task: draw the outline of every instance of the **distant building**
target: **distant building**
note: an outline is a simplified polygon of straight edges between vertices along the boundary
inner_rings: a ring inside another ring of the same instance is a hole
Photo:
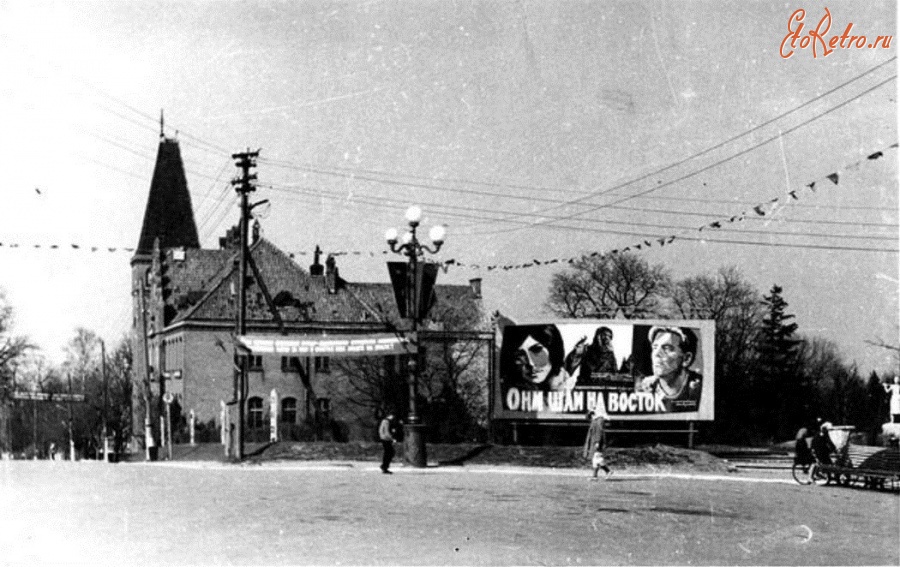
[[[173,393],[177,411],[182,417],[192,410],[205,435],[218,439],[223,405],[233,401],[235,390],[235,348],[238,278],[239,231],[234,227],[220,240],[218,249],[201,249],[177,140],[161,138],[137,250],[131,261],[133,308],[132,332],[134,396],[133,400],[134,434],[137,447],[144,447],[144,419],[148,414],[159,444],[159,417],[162,413],[161,392]],[[260,278],[248,269],[247,308],[247,333],[283,336],[265,295],[270,296],[288,336],[392,332],[399,317],[390,283],[350,283],[340,276],[334,256],[328,256],[323,266],[318,246],[308,272],[270,241],[259,236],[258,224],[253,230],[250,247]],[[270,414],[276,411],[283,436],[312,425],[318,438],[371,439],[375,421],[370,408],[360,408],[346,376],[341,376],[334,361],[326,357],[251,356],[246,410],[247,440],[268,440]],[[480,313],[480,282],[474,279],[471,285],[439,285],[436,290],[438,304],[465,305]],[[386,356],[384,363],[392,372],[405,373],[405,361]],[[272,408],[271,390],[276,391],[278,408]]]

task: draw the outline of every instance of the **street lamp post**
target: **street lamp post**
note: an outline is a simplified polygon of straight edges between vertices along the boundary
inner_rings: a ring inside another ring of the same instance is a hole
[[[422,212],[418,206],[410,206],[405,215],[409,228],[398,245],[398,231],[393,228],[387,230],[385,238],[392,251],[407,257],[406,267],[401,263],[389,263],[399,310],[402,317],[409,317],[411,324],[411,329],[408,339],[414,346],[414,356],[409,360],[408,395],[409,400],[407,420],[404,425],[404,445],[406,461],[417,467],[426,467],[427,458],[422,421],[417,409],[417,391],[422,353],[418,333],[421,320],[426,314],[431,293],[436,275],[436,270],[430,272],[432,277],[425,276],[424,252],[436,254],[444,243],[445,231],[443,226],[437,225],[430,230],[429,235],[433,248],[419,241],[417,237],[417,229],[421,220]],[[405,279],[399,269],[405,267]]]

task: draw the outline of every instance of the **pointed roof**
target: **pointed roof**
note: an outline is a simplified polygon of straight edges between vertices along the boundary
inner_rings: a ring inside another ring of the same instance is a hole
[[[144,255],[152,253],[154,238],[159,238],[161,249],[176,247],[199,248],[200,245],[182,160],[177,140],[162,137],[160,143],[139,241],[135,255]]]

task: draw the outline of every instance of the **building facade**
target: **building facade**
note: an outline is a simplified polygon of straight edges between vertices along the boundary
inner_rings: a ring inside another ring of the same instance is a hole
[[[161,139],[137,251],[131,261],[133,306],[132,333],[134,396],[132,402],[135,446],[143,447],[151,434],[155,445],[159,447],[166,398],[171,399],[175,414],[173,430],[183,426],[188,415],[193,415],[204,440],[219,439],[219,430],[226,421],[236,419],[236,379],[239,353],[235,346],[239,282],[239,231],[233,227],[219,242],[219,249],[201,249],[177,140]],[[352,335],[403,331],[390,283],[352,283],[341,278],[334,256],[328,256],[323,265],[318,247],[307,271],[271,242],[259,236],[258,224],[252,233],[246,297],[247,333],[256,335],[321,337],[335,334]],[[340,362],[323,356],[301,357],[250,354],[245,413],[247,440],[269,440],[271,416],[275,415],[280,438],[371,439],[375,418],[372,400],[360,400],[359,384]],[[466,306],[472,314],[480,313],[480,285],[476,279],[468,286],[436,286],[436,304]],[[381,373],[404,381],[406,364],[402,356],[387,356],[377,362]]]

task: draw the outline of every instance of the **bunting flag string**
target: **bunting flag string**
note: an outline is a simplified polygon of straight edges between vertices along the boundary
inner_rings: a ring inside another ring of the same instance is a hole
[[[771,216],[786,200],[800,200],[799,190],[791,190],[786,192],[785,197],[775,197],[754,206],[749,209],[759,217]],[[871,161],[884,157],[884,150],[879,150],[868,155],[863,159],[859,160],[825,176],[824,179],[830,180],[835,186],[839,185],[839,176],[841,170],[845,171],[857,168],[865,161]],[[723,221],[714,221],[698,227],[699,232],[711,229],[723,229],[723,223],[732,223],[744,221],[751,214],[746,210],[737,215],[734,215]],[[610,250],[607,254],[616,254],[633,250],[640,250],[651,247],[653,241],[645,240],[639,243],[619,249]],[[679,236],[670,234],[670,236],[655,239],[660,247],[673,242]],[[804,186],[814,193],[817,189],[817,181],[813,181]],[[580,259],[602,256],[601,252],[593,252],[588,255],[583,255]],[[564,260],[570,264],[576,263],[580,258],[569,258]],[[900,143],[893,143],[886,149],[896,149]],[[456,266],[474,268],[476,266],[468,266],[457,261]],[[503,269],[515,269],[519,266],[499,266]],[[496,265],[487,269],[497,269]],[[544,261],[548,265],[551,261]]]
[[[604,252],[595,251],[588,254],[566,258],[534,259],[528,263],[511,265],[507,264],[495,264],[487,265],[463,263],[453,258],[439,263],[445,272],[452,266],[476,270],[484,269],[488,271],[501,270],[505,271],[524,269],[540,266],[563,263],[571,265],[590,257],[596,258],[609,254],[617,254],[652,247],[655,243],[659,248],[671,244],[680,236],[674,234],[666,236],[650,238],[629,246]],[[727,219],[710,222],[697,228],[698,232],[715,229],[722,229],[726,223],[731,224],[745,220],[751,213],[761,217],[771,216],[773,212],[787,202],[800,200],[800,190],[795,189],[786,192],[783,197],[776,197],[758,204]],[[867,161],[873,161],[884,157],[886,150],[897,149],[900,143],[895,142],[883,150],[876,151],[855,162],[823,177],[835,185],[839,185],[841,171],[850,171],[858,168]],[[78,243],[70,243],[68,247],[74,250],[96,252],[104,251],[111,253],[121,252],[134,253],[135,247],[107,247],[83,245]],[[0,249],[4,248],[15,249],[29,247],[35,249],[60,250],[68,246],[57,244],[27,244],[0,241]],[[377,252],[349,251],[330,252],[331,256],[364,256],[373,257],[393,254],[387,250]],[[822,180],[815,180],[803,186],[813,193],[817,192],[817,183]],[[292,259],[301,256],[312,255],[314,252],[298,251],[287,254]]]

